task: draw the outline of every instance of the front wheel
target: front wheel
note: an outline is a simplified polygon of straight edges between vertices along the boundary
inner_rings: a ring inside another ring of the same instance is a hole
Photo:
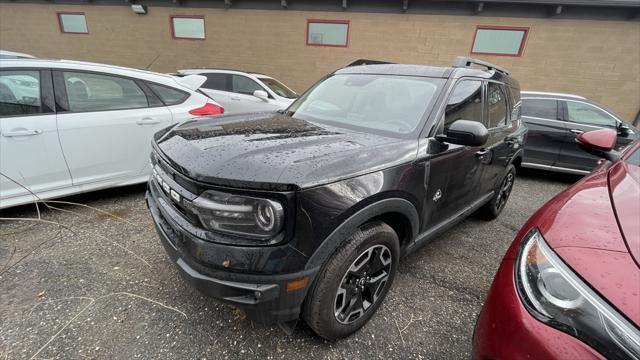
[[[496,219],[505,207],[513,187],[515,180],[516,170],[514,165],[509,165],[502,180],[498,189],[496,189],[496,193],[492,199],[478,210],[477,214],[482,218],[486,220],[491,220]]]
[[[370,319],[382,302],[393,282],[399,259],[399,240],[393,229],[383,222],[376,221],[362,226],[339,247],[318,275],[317,279],[308,294],[303,309],[303,318],[316,334],[328,340],[335,340],[350,335],[361,327]]]

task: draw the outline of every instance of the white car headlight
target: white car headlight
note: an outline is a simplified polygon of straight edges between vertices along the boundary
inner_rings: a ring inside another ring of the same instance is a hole
[[[640,331],[603,299],[573,272],[547,244],[538,230],[534,229],[525,236],[519,250],[515,268],[518,293],[526,308],[534,317],[548,325],[567,333],[585,342],[609,359],[640,359]]]

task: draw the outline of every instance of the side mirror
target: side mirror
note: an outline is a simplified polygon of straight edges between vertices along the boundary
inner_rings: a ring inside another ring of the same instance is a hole
[[[437,135],[436,139],[441,142],[446,142],[454,144],[469,146],[482,146],[488,141],[488,129],[481,123],[476,121],[462,120],[456,120],[449,126],[444,135]]]
[[[266,102],[267,100],[268,102],[268,97],[269,97],[266,91],[262,90],[255,90],[252,95]]]
[[[631,133],[629,125],[623,122],[620,122],[617,127],[618,131],[618,134],[625,136],[629,135]]]
[[[600,129],[579,134],[576,138],[576,140],[583,150],[595,156],[613,161],[618,160],[620,156],[619,153],[613,150],[617,141],[617,131],[610,129]]]

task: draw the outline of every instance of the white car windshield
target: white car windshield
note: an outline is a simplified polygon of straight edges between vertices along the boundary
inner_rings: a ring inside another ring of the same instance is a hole
[[[387,133],[402,135],[410,134],[416,130],[427,110],[431,108],[433,102],[444,83],[443,79],[430,78],[413,76],[403,76],[368,74],[337,74],[317,84],[289,108],[287,114],[295,118],[313,122],[326,122],[336,126],[354,127],[367,130],[377,130]]]

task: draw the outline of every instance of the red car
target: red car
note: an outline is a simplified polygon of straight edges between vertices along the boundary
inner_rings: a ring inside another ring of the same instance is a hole
[[[603,161],[588,175],[550,201],[534,214],[520,231],[501,263],[476,326],[473,342],[473,359],[640,359],[640,140],[630,144],[622,154],[613,151],[617,136],[614,130],[604,129],[580,134],[577,139],[584,149],[610,161]]]

